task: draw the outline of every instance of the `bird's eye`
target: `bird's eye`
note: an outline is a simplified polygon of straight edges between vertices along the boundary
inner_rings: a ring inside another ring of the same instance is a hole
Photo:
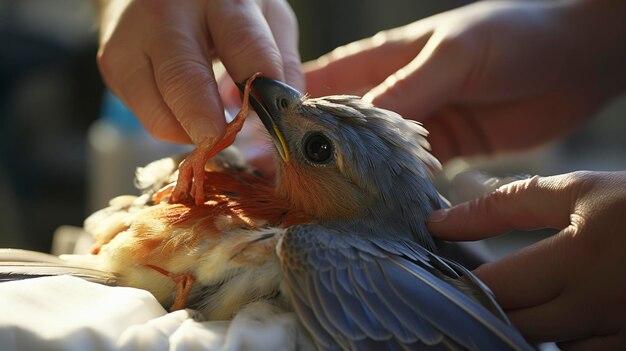
[[[304,153],[307,159],[312,162],[318,164],[327,162],[333,155],[333,149],[332,144],[323,134],[319,133],[312,133],[305,139],[304,146]]]
[[[277,102],[277,104],[279,109],[285,109],[289,107],[289,103],[288,99],[284,98],[280,98]]]

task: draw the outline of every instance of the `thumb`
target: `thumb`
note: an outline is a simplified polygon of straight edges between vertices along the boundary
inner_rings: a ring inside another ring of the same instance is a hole
[[[495,236],[514,229],[525,230],[544,228],[562,229],[569,225],[571,208],[568,182],[564,182],[562,176],[546,177],[533,176],[532,178],[513,182],[499,188],[493,192],[475,200],[463,203],[448,209],[439,210],[432,213],[428,221],[428,227],[434,236],[447,240],[476,240]]]

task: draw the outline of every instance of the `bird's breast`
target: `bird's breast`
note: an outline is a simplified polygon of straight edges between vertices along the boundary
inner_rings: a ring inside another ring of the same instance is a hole
[[[250,255],[235,255],[242,248],[247,247],[248,252],[260,252],[267,249],[246,244],[250,237],[241,233],[260,232],[262,237],[266,228],[282,228],[309,221],[305,214],[291,207],[286,200],[275,195],[273,183],[265,178],[252,174],[240,172],[205,172],[205,202],[201,205],[196,205],[191,201],[187,203],[169,204],[166,200],[166,190],[157,193],[161,202],[140,212],[133,222],[130,229],[136,238],[135,255],[150,260],[160,260],[171,255],[187,255],[204,251],[212,251],[222,241],[232,241],[231,250],[233,259],[241,259]]]
[[[171,279],[161,273],[166,271],[170,277],[184,273],[193,275],[199,288],[203,291],[201,299],[191,299],[199,303],[207,316],[224,318],[247,302],[276,294],[281,278],[276,252],[276,245],[285,228],[289,226],[309,221],[309,217],[291,207],[287,201],[275,195],[273,182],[253,174],[238,172],[206,172],[204,185],[205,199],[203,204],[196,206],[194,202],[171,204],[166,200],[171,187],[166,187],[156,194],[159,201],[138,211],[132,220],[128,229],[118,234],[102,248],[100,255],[105,255],[109,270],[119,273],[129,285],[146,289],[152,292],[162,301],[170,300],[174,288]]]

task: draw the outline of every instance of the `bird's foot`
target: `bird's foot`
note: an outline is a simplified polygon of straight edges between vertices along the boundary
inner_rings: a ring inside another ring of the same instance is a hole
[[[246,82],[241,110],[229,124],[227,124],[224,136],[220,140],[210,137],[206,139],[183,161],[179,167],[179,173],[175,188],[172,192],[169,203],[177,203],[186,201],[191,193],[197,206],[204,204],[204,175],[206,162],[212,157],[233,143],[237,134],[242,128],[249,109],[249,105],[248,101],[251,85],[254,80],[261,73],[255,73]]]
[[[196,279],[192,274],[188,273],[180,273],[176,274],[169,271],[161,267],[154,265],[150,264],[146,264],[145,267],[153,270],[159,273],[172,279],[175,284],[176,291],[175,295],[174,302],[170,307],[170,312],[183,309],[186,307],[187,300]]]
[[[186,307],[187,300],[190,293],[193,285],[196,279],[193,275],[186,273],[184,274],[171,275],[171,277],[174,282],[176,286],[176,296],[174,302],[170,308],[170,312],[171,312],[183,309]]]
[[[90,250],[90,254],[95,255],[99,254],[100,251],[102,247],[102,244],[100,243],[94,243],[91,248]]]
[[[211,150],[215,144],[215,139],[208,138],[183,160],[179,167],[179,172],[176,184],[171,194],[169,201],[171,203],[178,203],[188,201],[190,194],[195,200],[195,205],[202,205],[204,202],[204,179],[205,165],[208,159],[213,156]]]

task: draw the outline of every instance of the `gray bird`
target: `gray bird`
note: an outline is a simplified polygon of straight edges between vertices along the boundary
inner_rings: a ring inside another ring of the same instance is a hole
[[[101,261],[98,268],[114,274],[115,283],[148,289],[163,303],[197,308],[210,319],[229,318],[246,304],[265,299],[284,303],[294,310],[319,350],[532,350],[496,303],[491,292],[465,267],[451,260],[439,248],[443,245],[429,234],[426,224],[427,215],[447,204],[431,183],[431,172],[440,168],[438,161],[427,151],[426,130],[417,122],[406,120],[395,113],[375,107],[355,96],[333,96],[311,99],[283,83],[265,78],[256,78],[250,101],[271,137],[276,150],[276,176],[273,183],[255,173],[235,167],[204,167],[202,154],[197,157],[199,167],[193,167],[194,177],[203,177],[203,187],[194,184],[195,201],[171,204],[172,176],[158,177],[166,180],[154,187],[144,184],[158,195],[127,200],[117,208],[105,210],[96,216],[100,242],[95,256]]]
[[[512,325],[494,300],[490,290],[464,267],[437,254],[437,244],[425,226],[428,213],[447,205],[430,181],[431,170],[440,168],[439,162],[427,151],[426,131],[419,123],[405,119],[393,112],[377,108],[355,96],[332,96],[310,99],[285,84],[266,78],[258,78],[253,84],[251,103],[273,140],[278,153],[276,191],[297,207],[313,215],[314,222],[287,227],[277,246],[281,269],[294,309],[320,349],[421,349],[526,350],[533,349]]]

